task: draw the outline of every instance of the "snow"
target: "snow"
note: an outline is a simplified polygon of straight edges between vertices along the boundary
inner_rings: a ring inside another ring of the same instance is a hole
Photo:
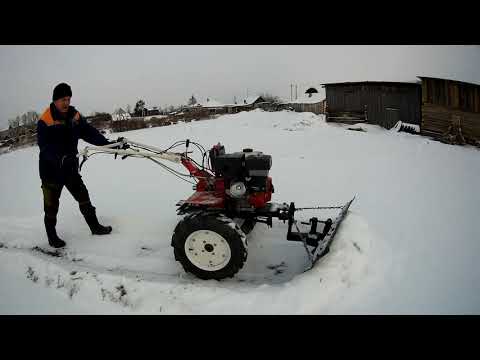
[[[155,118],[159,119],[169,117],[166,115],[150,115],[152,116],[148,116],[144,117],[144,119],[145,121],[150,120],[153,118]]]
[[[258,96],[249,96],[244,99],[240,99],[238,102],[237,100],[237,104],[230,104],[231,106],[246,105],[250,105],[254,103],[260,96],[256,95]]]
[[[195,103],[195,106],[201,106],[207,108],[223,107],[226,106],[226,105],[212,98],[207,98],[207,99],[202,101],[198,101],[196,105]]]
[[[208,98],[205,100],[198,101],[195,105],[192,106],[197,107],[201,106],[207,108],[227,107],[240,106],[244,106],[253,104],[260,96],[256,95],[258,96],[249,96],[245,98],[242,98],[238,99],[236,104],[234,103],[223,103],[212,98]]]
[[[57,230],[68,245],[64,257],[53,257],[31,249],[36,246],[49,250],[43,226],[43,207],[38,168],[38,147],[26,148],[0,155],[0,314],[419,314],[478,314],[480,310],[480,265],[477,259],[480,249],[480,229],[477,222],[480,205],[480,156],[477,148],[446,145],[417,135],[385,130],[377,126],[360,124],[364,132],[347,130],[351,125],[325,123],[323,116],[309,113],[269,112],[254,110],[207,120],[113,134],[164,149],[177,140],[191,139],[208,148],[220,141],[229,153],[249,147],[273,156],[271,174],[275,188],[272,202],[294,202],[298,206],[319,206],[342,205],[356,195],[349,212],[338,231],[329,253],[307,272],[308,258],[301,243],[285,241],[287,225],[274,219],[273,229],[259,223],[248,236],[248,256],[245,266],[233,279],[202,281],[187,273],[174,258],[170,243],[173,230],[180,218],[175,213],[177,201],[189,197],[193,192],[191,185],[179,180],[152,162],[136,158],[116,161],[112,155],[95,155],[84,164],[82,175],[102,223],[114,226],[112,234],[100,237],[91,235],[72,196],[64,189],[62,193]],[[306,211],[300,215],[306,219],[318,213]],[[80,140],[79,149],[89,144]],[[337,213],[333,210],[325,212],[331,216]]]

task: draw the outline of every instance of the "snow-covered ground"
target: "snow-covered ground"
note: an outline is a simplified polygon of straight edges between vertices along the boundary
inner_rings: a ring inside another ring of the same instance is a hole
[[[153,115],[149,116],[145,116],[144,119],[146,121],[150,120],[154,118],[155,118],[159,119],[169,117],[166,115]]]
[[[114,160],[110,155],[96,155],[85,163],[82,174],[102,223],[113,225],[112,235],[100,237],[91,235],[73,199],[65,188],[62,194],[57,231],[67,243],[66,256],[56,257],[31,249],[37,247],[49,249],[43,226],[43,207],[38,168],[38,147],[28,148],[0,155],[0,314],[114,314],[480,314],[480,228],[478,222],[480,210],[480,151],[474,148],[445,145],[420,136],[387,131],[376,126],[360,125],[366,132],[348,130],[346,125],[326,124],[322,117],[310,113],[270,112],[255,110],[208,120],[108,135],[112,138],[119,136],[163,148],[178,140],[193,139],[208,148],[220,141],[230,153],[250,146],[273,156],[272,176],[275,189],[273,202],[295,202],[297,206],[340,205],[357,195],[328,253],[311,271],[302,273],[309,261],[302,244],[285,241],[287,225],[276,220],[272,229],[259,223],[248,237],[248,258],[245,266],[233,279],[202,281],[185,272],[174,258],[169,239],[178,220],[175,203],[191,194],[192,188],[150,161],[139,159]],[[88,144],[80,142],[79,149]]]

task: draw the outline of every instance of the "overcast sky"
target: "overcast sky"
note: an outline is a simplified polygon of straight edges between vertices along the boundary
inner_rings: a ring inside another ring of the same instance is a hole
[[[300,92],[305,86],[327,82],[379,80],[404,81],[415,81],[417,76],[442,77],[480,84],[480,46],[351,46],[299,45],[209,46],[205,45],[182,46],[12,46],[0,45],[0,82],[2,86],[0,101],[0,129],[8,126],[8,119],[31,110],[41,112],[50,104],[53,87],[60,82],[66,82],[71,85],[73,91],[72,104],[86,116],[95,111],[111,112],[119,107],[126,108],[127,103],[133,108],[137,99],[143,99],[148,106],[161,106],[185,104],[192,94],[202,97],[211,97],[224,102],[232,102],[235,95],[238,99],[243,96],[266,92],[288,99],[290,98],[290,83],[298,84]]]

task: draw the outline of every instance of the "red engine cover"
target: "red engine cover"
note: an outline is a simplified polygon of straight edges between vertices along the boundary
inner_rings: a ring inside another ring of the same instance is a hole
[[[266,191],[264,192],[257,192],[250,195],[248,199],[249,204],[253,206],[255,208],[261,208],[265,206],[267,202],[271,201],[272,189],[272,179],[271,177],[267,177],[267,182]]]
[[[224,193],[221,193],[213,191],[197,191],[189,197],[185,202],[194,205],[202,205],[206,206],[210,208],[215,208],[222,209],[225,207],[224,202]]]
[[[223,178],[215,178],[215,191],[206,191],[206,182],[202,179],[197,185],[197,191],[184,202],[196,205],[204,205],[211,208],[224,208],[225,204],[225,197],[226,197]],[[249,204],[256,208],[263,208],[271,199],[273,189],[271,177],[267,177],[266,192],[255,192],[248,197]]]
[[[188,198],[185,202],[195,205],[202,205],[206,206],[210,208],[218,208],[223,209],[225,206],[225,195],[224,179],[220,177],[215,179],[214,185],[215,191],[207,191],[207,181],[205,178],[201,178],[197,185],[196,189],[197,191]]]

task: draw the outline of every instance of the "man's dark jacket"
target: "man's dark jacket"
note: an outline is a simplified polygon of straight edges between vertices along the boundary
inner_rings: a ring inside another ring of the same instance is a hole
[[[40,177],[44,182],[62,184],[72,175],[78,172],[78,168],[79,162],[77,156],[78,152],[77,148],[79,138],[91,144],[99,146],[105,145],[110,143],[99,131],[89,124],[86,121],[74,107],[70,106],[66,117],[62,116],[52,102],[42,115],[37,123],[37,142],[40,149],[39,162],[39,167]]]

